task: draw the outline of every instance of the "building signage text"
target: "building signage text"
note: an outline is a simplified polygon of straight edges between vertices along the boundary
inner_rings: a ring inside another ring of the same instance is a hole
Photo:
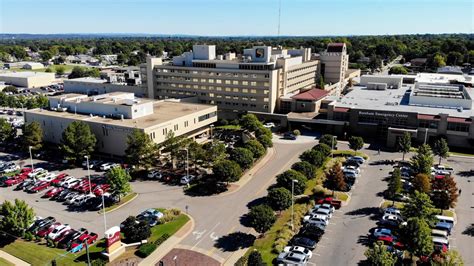
[[[359,111],[359,115],[373,116],[388,117],[406,118],[408,118],[408,116],[407,114],[393,113],[381,113],[377,112],[363,111]]]

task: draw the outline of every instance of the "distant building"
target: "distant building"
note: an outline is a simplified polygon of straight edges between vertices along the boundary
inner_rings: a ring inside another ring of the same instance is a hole
[[[24,112],[25,123],[38,122],[42,128],[44,140],[51,143],[60,143],[62,133],[71,122],[80,121],[87,123],[97,139],[97,151],[102,153],[120,156],[124,156],[127,145],[127,138],[133,131],[137,129],[149,135],[153,142],[160,143],[164,141],[169,133],[173,132],[175,136],[183,136],[193,137],[208,131],[209,125],[217,121],[217,110],[216,106],[185,103],[174,101],[159,101],[135,98],[132,93],[115,92],[107,94],[89,97],[85,95],[75,94],[66,94],[49,98],[49,109],[35,109]]]
[[[84,78],[68,79],[64,80],[64,87],[65,93],[77,93],[89,95],[96,95],[109,93],[114,92],[125,92],[134,93],[138,97],[142,97],[146,95],[146,89],[141,86],[135,86],[127,85],[124,83],[110,83],[109,80],[97,78],[86,77]]]
[[[34,62],[27,62],[29,63],[25,63],[22,67],[24,69],[34,70],[37,69],[41,69],[45,67],[42,63]]]
[[[39,88],[39,87],[52,85],[56,80],[54,73],[30,72],[6,72],[4,73],[0,73],[0,81],[4,81],[4,82],[15,86],[29,88]]]
[[[464,74],[461,67],[457,66],[445,66],[437,69],[437,73],[443,74],[447,74],[462,75]]]
[[[347,53],[347,49],[345,43],[329,43],[327,49],[325,52],[320,53],[321,67],[321,73],[326,83],[336,83],[344,80],[346,73],[348,69],[349,60],[349,56]]]

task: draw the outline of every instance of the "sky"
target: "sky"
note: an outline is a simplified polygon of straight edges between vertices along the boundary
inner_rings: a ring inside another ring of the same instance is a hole
[[[139,33],[162,34],[186,34],[207,36],[278,35],[278,21],[279,1],[281,1],[280,35],[303,36],[342,35],[371,35],[433,33],[474,33],[474,1],[470,0],[0,0],[0,33],[30,33],[39,34],[62,33]]]

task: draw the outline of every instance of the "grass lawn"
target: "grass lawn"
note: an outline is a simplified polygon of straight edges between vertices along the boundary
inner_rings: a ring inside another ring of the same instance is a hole
[[[0,259],[0,265],[9,266],[14,266],[14,264],[5,259],[1,258]]]
[[[174,234],[183,226],[189,221],[189,217],[188,216],[184,214],[179,214],[177,218],[167,223],[158,225],[151,228],[151,230],[152,234],[148,240],[149,242],[153,242],[160,238],[162,235],[167,234],[171,236]]]
[[[133,199],[134,199],[137,194],[138,193],[133,192],[121,198],[120,202],[112,206],[108,207],[105,208],[105,212],[107,213],[111,211],[120,207]],[[98,212],[101,214],[104,212],[101,210]]]
[[[474,157],[474,154],[465,153],[457,152],[450,152],[451,155],[466,156],[470,157]]]

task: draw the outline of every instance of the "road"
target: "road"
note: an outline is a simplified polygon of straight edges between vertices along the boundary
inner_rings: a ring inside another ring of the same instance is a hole
[[[240,224],[240,220],[248,211],[248,203],[267,194],[266,190],[275,180],[276,175],[291,167],[293,163],[297,161],[300,154],[317,143],[314,137],[302,137],[298,141],[282,140],[275,137],[274,147],[275,151],[270,160],[257,171],[247,184],[237,191],[227,194],[204,197],[193,197],[184,194],[182,187],[166,185],[155,181],[136,181],[131,183],[132,189],[138,193],[138,197],[127,205],[106,215],[107,223],[107,228],[117,225],[130,215],[136,215],[141,211],[147,208],[178,208],[185,211],[187,205],[189,214],[194,218],[195,224],[194,232],[187,237],[181,242],[180,246],[206,254],[223,263],[231,256],[232,252],[215,247],[216,240],[233,232],[254,232]],[[30,194],[20,191],[13,191],[13,188],[1,188],[0,201],[18,198],[24,199],[28,204],[34,208],[37,214],[44,217],[53,215],[59,222],[68,223],[74,228],[84,227],[102,234],[104,226],[103,216],[95,212],[83,212],[79,213],[67,211],[66,206],[54,201],[39,198],[41,194]],[[77,177],[86,176],[86,171],[81,168],[65,171]],[[41,162],[41,167],[51,170],[51,166]],[[7,159],[4,154],[0,154],[0,159]],[[39,161],[34,161],[36,167],[40,166]],[[24,159],[25,164],[29,163],[29,159]]]

